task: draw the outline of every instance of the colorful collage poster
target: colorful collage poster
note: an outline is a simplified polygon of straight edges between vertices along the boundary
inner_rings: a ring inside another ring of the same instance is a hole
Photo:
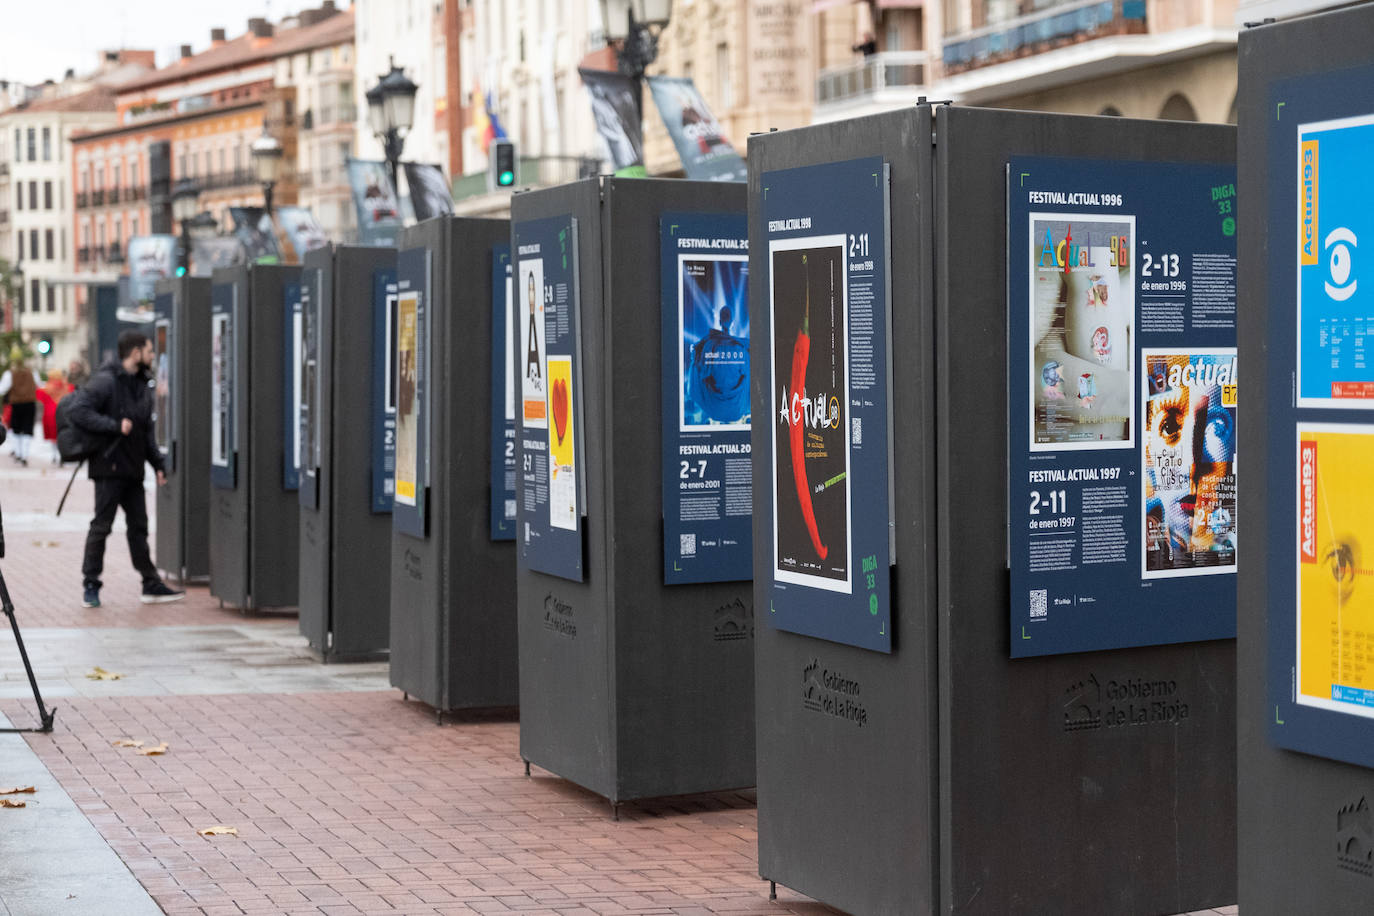
[[[231,489],[236,487],[234,398],[236,383],[236,345],[234,337],[234,322],[236,302],[236,287],[232,284],[215,284],[211,290],[211,354],[210,375],[211,391],[210,450],[212,482],[219,487]]]
[[[572,404],[573,388],[571,356],[548,357],[548,416],[551,422],[549,434],[549,521],[552,526],[571,531],[577,530],[577,483],[575,437],[575,412]]]
[[[396,419],[397,439],[394,501],[401,505],[416,506],[419,483],[419,437],[421,425],[418,394],[419,350],[419,291],[407,290],[399,295],[397,301],[397,332],[396,355],[397,399]]]
[[[1134,227],[1132,216],[1030,214],[1032,239],[1030,280],[1031,314],[1033,423],[1030,449],[1040,451],[1130,446],[1134,437],[1132,416],[1135,285],[1132,266]]]
[[[741,213],[665,213],[660,219],[662,326],[662,482],[665,584],[735,581],[752,578],[753,508],[751,421],[751,318],[748,299],[748,256],[747,219]]]
[[[892,652],[891,579],[895,555],[893,519],[890,276],[890,172],[883,159],[875,157],[763,173],[764,205],[750,233],[768,247],[761,261],[768,273],[755,288],[767,291],[768,300],[752,311],[753,335],[762,342],[751,351],[768,392],[767,412],[755,420],[772,425],[772,434],[763,437],[769,476],[766,492],[754,494],[758,515],[767,521],[754,532],[769,539],[766,568],[769,626],[878,652]]]
[[[1143,352],[1144,404],[1142,467],[1143,506],[1142,575],[1145,579],[1236,572],[1238,525],[1236,431],[1238,388],[1235,349],[1208,351],[1152,349]]]
[[[519,311],[521,318],[520,352],[522,356],[519,365],[521,381],[521,422],[525,427],[546,428],[548,415],[547,350],[545,326],[544,275],[542,258],[522,258],[519,267]]]
[[[851,517],[848,360],[846,236],[834,235],[770,242],[774,385],[780,393],[774,417],[773,505],[774,577],[777,581],[848,593],[852,590],[850,558],[850,521]]]

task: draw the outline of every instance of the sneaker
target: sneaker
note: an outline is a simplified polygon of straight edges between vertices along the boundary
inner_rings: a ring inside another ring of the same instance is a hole
[[[186,596],[184,592],[171,589],[160,581],[143,587],[141,602],[145,604],[166,603],[181,600]]]
[[[88,587],[84,589],[82,608],[97,608],[101,606],[99,596],[99,589]]]

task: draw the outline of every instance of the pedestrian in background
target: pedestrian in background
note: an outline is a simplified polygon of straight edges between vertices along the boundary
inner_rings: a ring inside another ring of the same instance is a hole
[[[33,372],[26,367],[22,350],[17,345],[11,352],[11,365],[0,377],[0,395],[10,407],[10,432],[14,435],[13,456],[20,464],[27,466],[32,439],[36,410],[37,384]]]
[[[155,470],[158,485],[166,484],[163,457],[156,443],[152,381],[153,345],[143,333],[127,329],[118,336],[118,358],[103,365],[80,391],[72,395],[77,399],[70,408],[72,424],[93,436],[105,438],[106,443],[89,460],[89,474],[95,485],[95,515],[88,531],[83,562],[83,607],[99,607],[105,545],[118,508],[124,511],[131,561],[143,579],[142,603],[160,603],[183,599],[184,592],[172,590],[163,583],[151,559],[148,544],[148,523],[144,491],[145,461]]]
[[[53,369],[47,373],[45,385],[37,391],[36,397],[43,410],[42,425],[44,439],[50,444],[53,464],[61,464],[61,459],[56,440],[57,436],[56,411],[58,403],[72,391],[72,386],[67,383],[61,370]]]
[[[75,358],[70,361],[66,376],[66,380],[72,389],[80,388],[86,384],[90,377],[89,369],[85,361],[80,358]]]

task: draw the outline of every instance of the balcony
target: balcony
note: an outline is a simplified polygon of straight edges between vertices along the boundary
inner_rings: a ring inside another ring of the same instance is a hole
[[[86,209],[89,205],[89,196],[87,192],[81,191],[76,194],[76,205],[77,209]]]
[[[1146,0],[1081,0],[1076,3],[1061,4],[963,34],[947,36],[943,52],[943,61],[947,75],[1043,52],[1062,46],[1108,35],[1145,32],[1146,28]]]
[[[76,259],[78,264],[82,265],[90,263],[93,259],[92,254],[92,249],[88,247],[79,247],[76,251]]]
[[[91,192],[91,205],[95,207],[103,206],[105,202],[105,192],[103,189]]]
[[[121,189],[117,186],[110,189],[108,193],[107,203],[111,205],[119,203],[121,196]]]
[[[817,120],[825,120],[826,110],[844,109],[845,117],[857,113],[854,109],[867,107],[888,108],[914,104],[924,92],[928,77],[928,54],[924,51],[891,51],[873,54],[851,65],[823,70],[818,75],[816,85]]]
[[[120,243],[116,242],[109,245],[106,254],[105,259],[106,263],[114,265],[124,263],[124,257]]]
[[[968,104],[992,104],[1006,98],[1081,83],[1141,68],[1218,52],[1235,52],[1237,30],[1230,14],[1194,0],[1040,0],[1041,9],[971,30],[945,35],[942,54],[943,74],[937,90],[942,97]]]

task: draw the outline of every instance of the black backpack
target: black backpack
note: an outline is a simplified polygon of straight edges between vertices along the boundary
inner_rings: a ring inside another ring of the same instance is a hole
[[[73,392],[59,402],[56,408],[55,415],[57,432],[56,441],[59,454],[63,462],[84,461],[100,452],[108,443],[109,437],[91,433],[77,426],[72,419],[72,409],[77,399],[87,396],[87,391],[83,388]]]

